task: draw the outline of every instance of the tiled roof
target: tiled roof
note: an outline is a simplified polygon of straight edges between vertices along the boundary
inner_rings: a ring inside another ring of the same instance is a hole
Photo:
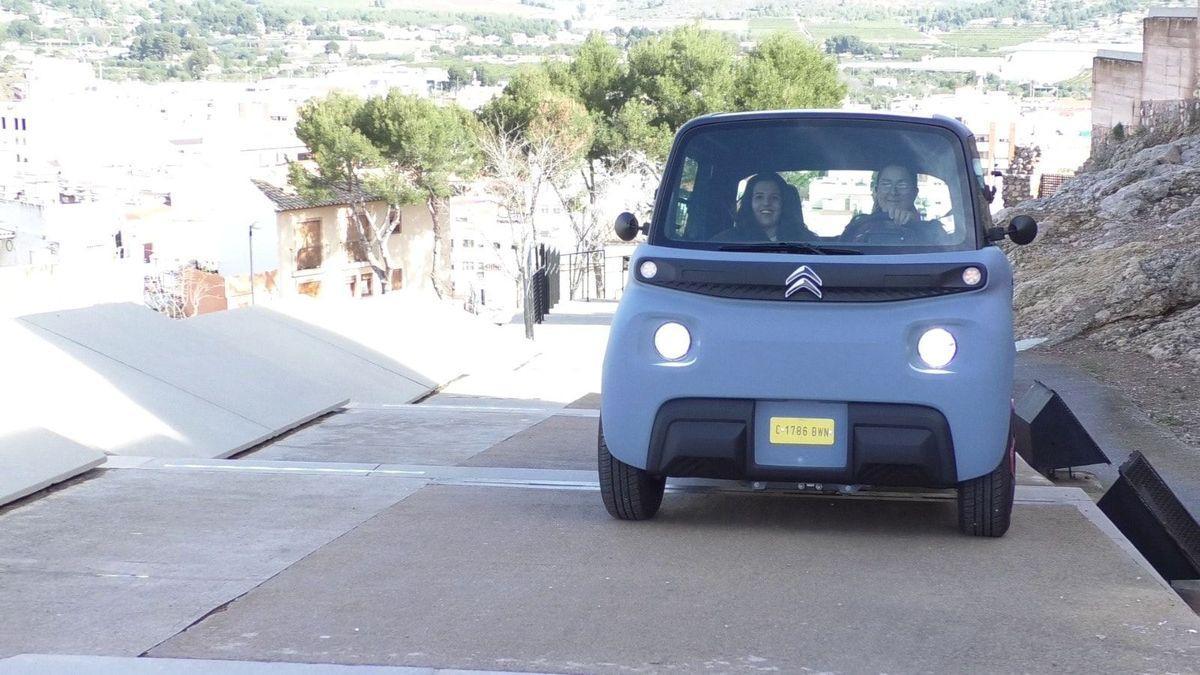
[[[316,200],[310,200],[300,195],[263,181],[251,179],[255,186],[269,199],[276,205],[276,211],[302,210],[303,209],[348,205],[352,202],[350,193],[341,190],[331,189],[332,194],[328,199]],[[365,193],[361,193],[367,202],[382,201],[379,197]]]

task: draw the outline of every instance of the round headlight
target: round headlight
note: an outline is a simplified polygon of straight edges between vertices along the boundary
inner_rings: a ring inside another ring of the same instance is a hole
[[[686,355],[690,348],[691,342],[690,334],[686,327],[681,324],[673,322],[668,322],[659,327],[654,334],[654,342],[656,350],[666,360],[677,360]]]
[[[932,368],[942,368],[951,362],[955,355],[957,347],[955,339],[950,332],[942,328],[931,328],[921,335],[917,345],[919,356],[925,364]]]
[[[643,278],[650,279],[654,278],[657,273],[657,267],[656,263],[650,260],[642,262],[639,269]]]
[[[962,281],[969,286],[974,286],[979,284],[982,279],[982,273],[980,269],[976,267],[968,267],[962,271]]]

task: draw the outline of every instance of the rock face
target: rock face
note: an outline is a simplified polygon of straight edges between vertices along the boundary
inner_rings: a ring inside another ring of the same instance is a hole
[[[1051,344],[1086,335],[1113,349],[1141,352],[1158,359],[1172,359],[1200,369],[1200,134],[1119,156],[1110,166],[1083,173],[1065,183],[1052,197],[1024,202],[1000,213],[996,221],[1003,226],[1013,215],[1028,214],[1039,220],[1039,237],[1025,248],[1005,244],[1016,275],[1014,302],[1017,338],[1046,337]]]

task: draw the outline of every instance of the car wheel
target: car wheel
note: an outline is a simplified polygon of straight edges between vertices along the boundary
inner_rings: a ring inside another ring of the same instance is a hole
[[[1015,492],[1015,460],[1011,439],[1010,446],[999,466],[988,474],[958,483],[958,502],[959,528],[965,534],[973,536],[1002,537],[1009,528]]]
[[[665,478],[653,476],[646,471],[621,462],[610,454],[605,441],[601,424],[598,436],[598,460],[600,491],[606,508],[613,517],[624,520],[645,520],[653,517],[660,507],[665,487]]]

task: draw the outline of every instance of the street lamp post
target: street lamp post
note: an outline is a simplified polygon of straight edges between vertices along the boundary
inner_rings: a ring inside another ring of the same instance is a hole
[[[249,280],[251,296],[251,305],[255,306],[255,283],[254,272],[253,249],[253,233],[256,228],[255,223],[252,222],[248,228],[249,254]]]

